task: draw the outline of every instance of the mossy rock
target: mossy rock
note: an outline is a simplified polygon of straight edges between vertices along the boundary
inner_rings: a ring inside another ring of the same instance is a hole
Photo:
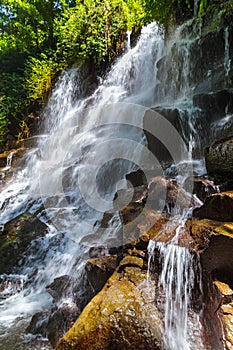
[[[207,170],[209,174],[215,175],[219,175],[224,177],[232,179],[233,171],[233,137],[230,137],[229,139],[217,141],[211,146],[205,149],[205,157]],[[233,101],[233,96],[232,99]]]
[[[162,348],[162,322],[160,318],[154,302],[155,284],[147,288],[146,272],[137,267],[126,267],[120,272],[115,271],[99,294],[96,295],[86,307],[71,329],[65,335],[57,345],[56,350],[87,350],[85,349],[94,350],[120,349],[129,350],[158,350]]]

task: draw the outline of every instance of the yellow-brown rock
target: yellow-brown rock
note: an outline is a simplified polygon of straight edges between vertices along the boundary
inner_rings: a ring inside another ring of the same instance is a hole
[[[154,295],[155,287],[154,282],[150,282],[150,287],[146,277],[146,271],[141,270],[139,267],[125,266],[124,270],[120,272],[115,271],[99,294],[98,293],[86,307],[71,329],[67,332],[57,345],[56,350],[105,350],[109,349],[140,350],[157,350],[161,348],[162,336],[162,322],[159,317],[157,309],[154,302]]]
[[[228,284],[220,281],[214,281],[214,283],[218,289],[222,296],[222,304],[226,304],[230,303],[233,299],[233,291],[229,286]]]
[[[226,345],[226,349],[229,350],[233,350],[233,315],[229,314],[224,316],[225,326],[225,332],[226,342],[225,340]]]
[[[143,259],[139,257],[135,256],[130,256],[128,255],[124,257],[121,261],[119,265],[119,267],[122,267],[120,268],[127,266],[133,266],[141,268],[143,267]]]
[[[220,293],[222,298],[220,310],[222,314],[223,323],[225,335],[224,341],[225,345],[225,349],[229,350],[233,350],[233,302],[232,304],[233,296],[233,291],[228,284],[220,281],[215,281],[214,283],[215,285],[218,289]]]

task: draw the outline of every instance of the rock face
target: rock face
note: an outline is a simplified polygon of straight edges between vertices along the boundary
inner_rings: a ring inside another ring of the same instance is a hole
[[[214,283],[218,290],[221,296],[220,307],[218,311],[220,315],[222,322],[223,327],[225,331],[225,339],[226,348],[227,350],[231,350],[233,346],[233,296],[233,292],[232,287],[230,288],[228,284],[221,282],[216,280]]]
[[[175,40],[170,42],[170,54],[164,57],[157,63],[158,73],[158,79],[162,83],[158,84],[156,92],[159,100],[164,99],[173,99],[179,97],[185,89],[188,94],[192,88],[195,94],[205,94],[211,92],[216,92],[224,88],[230,88],[232,84],[232,78],[233,74],[232,65],[227,70],[226,63],[226,58],[229,54],[229,60],[233,55],[232,43],[233,31],[232,21],[230,17],[230,25],[226,28],[226,23],[218,16],[219,23],[213,29],[213,22],[209,27],[201,22],[201,18],[186,22],[181,28]],[[171,37],[173,37],[173,27],[171,30]]]
[[[88,349],[92,350],[123,349],[142,350],[146,349],[157,350],[161,349],[162,335],[162,322],[159,316],[158,311],[154,303],[153,292],[154,284],[147,292],[146,285],[146,271],[142,270],[143,260],[139,258],[133,259],[130,257],[125,257],[121,263],[121,269],[115,271],[99,294],[90,302],[73,326],[60,341],[55,350]]]
[[[233,138],[231,138],[226,140],[218,141],[211,146],[206,149],[205,152],[206,165],[208,173],[218,175],[232,179],[233,175]]]
[[[209,117],[210,115],[212,120],[216,119],[214,118],[219,118],[225,116],[227,111],[229,114],[233,112],[233,92],[229,90],[221,90],[219,91],[206,94],[198,94],[194,95],[193,99],[193,103],[195,107],[197,107],[201,109],[206,112]]]
[[[193,220],[190,228],[191,234],[197,244],[196,248],[201,254],[202,275],[203,285],[203,322],[205,338],[211,349],[227,349],[231,350],[233,348],[232,327],[233,316],[232,315],[232,300],[233,291],[231,290],[233,286],[233,258],[232,254],[233,248],[233,222],[227,222],[215,221],[206,219],[200,220]]]

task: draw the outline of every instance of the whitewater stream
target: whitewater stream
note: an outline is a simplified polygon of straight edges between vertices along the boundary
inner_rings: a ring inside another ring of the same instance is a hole
[[[83,83],[80,68],[67,70],[62,73],[43,112],[44,126],[36,146],[28,153],[25,167],[14,176],[1,191],[0,206],[0,226],[3,231],[5,224],[26,211],[32,214],[37,213],[39,219],[47,225],[46,234],[32,242],[25,257],[20,263],[13,275],[4,275],[0,278],[7,281],[7,289],[0,291],[0,350],[21,350],[52,349],[46,339],[38,339],[24,332],[32,316],[38,311],[50,309],[52,298],[45,289],[56,277],[75,274],[77,280],[82,272],[87,250],[94,245],[104,245],[117,246],[118,242],[114,235],[120,223],[117,215],[114,211],[113,199],[117,190],[127,188],[128,184],[124,176],[138,167],[146,170],[150,164],[150,174],[155,169],[155,175],[171,174],[182,186],[188,176],[206,174],[205,165],[202,153],[203,143],[202,124],[195,122],[199,111],[192,106],[192,87],[188,78],[189,66],[189,46],[193,38],[185,41],[179,39],[180,29],[176,32],[170,45],[164,46],[163,33],[155,22],[142,29],[141,37],[135,47],[131,48],[129,32],[124,55],[116,61],[111,70],[104,79],[99,79],[99,84],[92,95],[84,98],[82,94]],[[161,288],[164,288],[167,299],[171,298],[171,290],[167,289],[169,273],[178,273],[177,284],[179,298],[181,285],[185,296],[183,301],[175,299],[174,304],[166,304],[165,319],[166,336],[164,342],[166,350],[190,350],[187,336],[189,299],[192,291],[194,270],[193,257],[189,252],[174,245],[160,246],[161,258],[164,265],[160,281]],[[179,136],[172,125],[160,115],[162,125],[168,129],[171,140],[165,140],[161,135],[162,127],[154,132],[173,153],[172,135],[176,135],[184,150],[183,158],[177,157],[174,172],[174,166],[164,169],[147,148],[143,119],[149,108],[155,106],[170,108],[176,107],[179,112],[180,126]],[[157,64],[163,56],[169,63],[169,54],[174,41],[180,42],[180,49],[184,54],[183,76],[178,91],[173,80],[168,90],[158,89],[162,78],[157,76]],[[95,237],[95,232],[100,229],[100,223],[105,212],[113,213],[113,219],[107,227],[102,229],[102,234]],[[174,332],[173,326],[175,317],[182,319]],[[212,139],[220,125],[216,122],[213,126]],[[86,243],[86,251],[80,248],[81,241]],[[225,66],[228,75],[228,66],[227,55]],[[72,300],[63,301],[72,305]],[[155,168],[150,162],[155,162]]]

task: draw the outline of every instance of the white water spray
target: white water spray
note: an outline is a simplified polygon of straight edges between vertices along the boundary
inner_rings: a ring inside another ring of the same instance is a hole
[[[226,83],[229,83],[229,75],[231,67],[230,51],[229,38],[229,29],[230,28],[226,27],[224,32],[225,44],[225,50],[224,61],[225,73]]]
[[[200,265],[194,255],[186,248],[173,244],[166,244],[158,242],[150,241],[148,248],[148,254],[149,258],[148,265],[148,275],[156,249],[159,253],[162,270],[160,275],[158,284],[160,288],[158,299],[162,299],[162,307],[164,315],[164,350],[200,350],[204,348],[201,339],[201,327],[199,315],[194,313],[191,309],[192,295],[196,287],[202,294],[202,287],[200,273]]]

